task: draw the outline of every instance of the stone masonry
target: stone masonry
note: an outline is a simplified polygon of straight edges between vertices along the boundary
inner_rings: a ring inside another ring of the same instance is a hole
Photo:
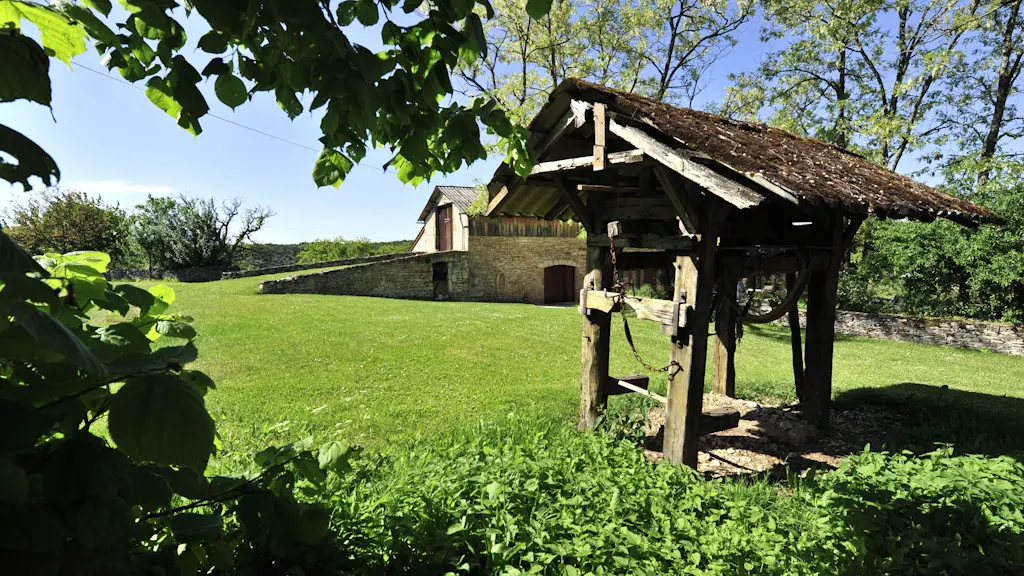
[[[586,247],[584,242],[578,238],[469,236],[469,262],[470,280],[468,299],[473,300],[544,303],[544,269],[551,266],[562,265],[574,267],[576,271],[574,290],[578,290],[582,285],[586,264]]]
[[[1024,328],[1002,323],[958,319],[919,317],[838,311],[835,326],[838,334],[971,349],[983,349],[1010,355],[1024,356]],[[805,326],[806,319],[802,309],[800,315],[801,327]],[[780,322],[787,323],[784,317]]]
[[[369,296],[417,299],[432,299],[434,295],[432,276],[434,263],[448,263],[449,291],[453,299],[463,299],[468,289],[467,252],[441,252],[439,253],[402,255],[391,260],[356,265],[341,269],[301,275],[275,280],[264,281],[260,284],[261,292],[268,294],[302,293]]]

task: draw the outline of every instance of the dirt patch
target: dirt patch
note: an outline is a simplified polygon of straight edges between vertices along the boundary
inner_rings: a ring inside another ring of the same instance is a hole
[[[865,405],[832,411],[830,430],[823,435],[815,427],[804,422],[798,406],[792,404],[766,405],[706,393],[703,406],[729,406],[738,409],[741,415],[738,427],[701,436],[698,457],[698,471],[710,477],[757,474],[782,479],[789,472],[803,473],[812,468],[835,468],[845,456],[861,451],[868,442],[877,447],[901,422],[898,414],[876,406]],[[658,406],[649,409],[645,453],[648,459],[655,461],[662,459],[665,407]]]

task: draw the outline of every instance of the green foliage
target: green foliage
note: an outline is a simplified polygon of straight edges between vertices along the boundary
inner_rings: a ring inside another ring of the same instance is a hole
[[[212,571],[335,573],[348,561],[344,546],[328,531],[331,514],[323,506],[299,501],[296,486],[322,486],[335,474],[346,472],[354,451],[332,443],[316,453],[298,444],[272,449],[275,459],[258,458],[262,470],[248,475],[206,478],[202,473],[215,449],[215,428],[203,398],[214,382],[201,372],[184,367],[196,358],[195,331],[184,317],[166,314],[176,295],[169,287],[158,285],[145,290],[129,285],[110,286],[102,275],[111,259],[101,252],[50,253],[33,261],[12,239],[0,232],[0,419],[0,553],[7,571],[20,574],[68,573],[206,573]],[[93,425],[106,418],[112,444],[93,430]],[[179,342],[154,349],[154,342],[164,336]]]
[[[318,240],[302,244],[297,260],[297,264],[311,264],[345,259],[387,254],[407,252],[412,246],[412,241],[403,240],[380,242],[373,242],[365,238],[359,238],[352,240],[346,240],[340,237],[333,240]]]
[[[259,231],[273,212],[258,206],[241,211],[241,201],[237,199],[217,205],[213,199],[196,199],[183,196],[177,199],[150,197],[145,204],[137,206],[133,219],[133,237],[145,252],[148,260],[151,276],[157,271],[170,271],[194,268],[214,268],[225,269],[233,265],[243,244],[250,241],[253,234]]]
[[[845,273],[841,283],[840,304],[846,309],[872,311],[887,309],[906,313],[942,316],[960,316],[1020,323],[1024,322],[1024,187],[1019,183],[1020,166],[1006,165],[998,168],[989,166],[990,177],[983,187],[975,188],[976,172],[947,174],[950,191],[993,209],[1007,221],[1001,225],[984,225],[976,229],[965,228],[947,221],[928,223],[897,221],[869,221],[858,237],[860,246],[855,254],[854,269]],[[874,296],[883,287],[895,292],[895,305],[880,306]]]
[[[15,203],[8,211],[6,232],[27,250],[33,253],[56,252],[61,253],[86,250],[98,250],[108,253],[120,266],[120,260],[127,255],[130,229],[127,215],[119,208],[105,205],[100,198],[94,199],[79,191],[54,188],[30,195],[26,203]]]
[[[303,244],[274,244],[246,243],[241,245],[235,256],[234,264],[244,270],[248,270],[279,266],[283,266],[296,264],[298,260],[298,255],[302,249]]]
[[[70,58],[85,51],[85,37],[91,38],[107,69],[118,71],[128,82],[145,82],[147,98],[195,136],[202,132],[201,121],[210,109],[197,84],[213,75],[216,97],[233,108],[246,103],[255,92],[271,92],[290,119],[307,110],[300,98],[311,93],[308,110],[325,109],[321,125],[323,150],[312,171],[316,184],[338,186],[355,164],[365,158],[367,142],[390,148],[394,154],[387,164],[396,168],[401,181],[419,183],[438,171],[449,172],[486,156],[480,125],[499,139],[518,169],[528,174],[530,159],[525,146],[527,131],[511,124],[493,100],[479,97],[464,104],[454,102],[450,73],[461,61],[481,57],[488,47],[481,41],[482,15],[493,13],[487,0],[401,3],[401,26],[390,16],[379,31],[384,48],[378,53],[351,41],[344,30],[356,20],[363,26],[377,25],[381,10],[388,14],[400,7],[393,0],[342,2],[335,10],[317,1],[226,3],[219,0],[124,0],[127,17],[112,30],[105,22],[110,13],[109,1],[46,4],[29,1],[1,0],[0,11],[0,102],[26,99],[50,106],[49,56],[70,65]],[[60,177],[54,160],[30,140],[2,126],[4,158],[0,164],[0,177],[28,188],[34,175],[49,183]],[[186,15],[202,18],[211,29],[198,41],[199,53],[207,53],[208,61],[195,65],[181,52],[186,42],[180,7]],[[42,45],[21,33],[23,20],[39,29]],[[551,2],[532,3],[532,13],[546,12]]]
[[[477,197],[470,205],[465,212],[470,216],[477,216],[485,214],[486,211],[489,204],[489,194],[485,186],[478,186],[479,190]]]

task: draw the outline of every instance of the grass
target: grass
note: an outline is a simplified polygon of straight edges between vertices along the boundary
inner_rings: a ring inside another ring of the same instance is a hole
[[[172,283],[178,298],[172,310],[195,317],[200,355],[198,366],[214,377],[219,389],[207,398],[228,447],[248,453],[265,442],[311,434],[318,437],[340,436],[373,448],[398,446],[418,436],[432,436],[482,421],[499,421],[512,413],[540,421],[563,422],[573,419],[578,396],[580,319],[574,308],[555,309],[513,304],[430,302],[318,295],[259,295],[259,281],[295,274],[283,274],[199,284]],[[865,339],[842,338],[836,343],[834,393],[840,398],[913,401],[898,386],[927,385],[926,392],[947,389],[976,395],[970,403],[997,411],[1005,402],[1000,397],[1024,398],[1024,359],[983,352]],[[778,326],[748,326],[737,355],[738,395],[754,399],[793,399],[788,333]],[[634,320],[631,325],[638,348],[647,361],[658,364],[666,360],[668,343],[653,324]],[[614,375],[642,371],[627,347],[618,316],[613,323],[611,370]],[[654,376],[651,388],[664,391],[665,375]]]
[[[580,317],[574,308],[547,308],[516,304],[432,302],[321,295],[259,295],[258,282],[272,277],[256,277],[199,284],[171,283],[178,296],[171,310],[195,317],[200,355],[197,367],[211,374],[219,388],[207,397],[229,454],[250,454],[267,443],[300,438],[310,433],[318,438],[339,437],[377,449],[396,448],[420,436],[430,437],[478,423],[501,421],[511,414],[541,422],[568,422],[575,416],[578,398]],[[967,402],[981,414],[1017,411],[1024,399],[1024,359],[983,352],[859,338],[840,338],[835,347],[834,393],[839,401],[879,401],[926,408],[923,419],[946,404]],[[775,326],[748,326],[737,353],[737,394],[750,399],[794,399],[788,330]],[[633,320],[631,327],[639,352],[652,364],[667,361],[668,342],[655,324]],[[642,372],[623,338],[621,319],[613,319],[611,373],[618,374]],[[665,375],[652,377],[652,389],[665,390]],[[628,401],[616,396],[612,404]]]

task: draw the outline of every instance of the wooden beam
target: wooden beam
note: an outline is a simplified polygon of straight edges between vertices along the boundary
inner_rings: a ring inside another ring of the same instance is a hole
[[[531,175],[537,175],[547,173],[573,170],[586,167],[591,167],[594,162],[594,157],[576,157],[571,158],[549,161],[536,164],[531,171]],[[628,150],[630,151],[617,152],[605,155],[607,164],[625,164],[642,162],[644,159],[644,153],[640,150]]]
[[[672,338],[670,357],[675,366],[669,374],[669,386],[665,430],[664,455],[666,459],[696,468],[708,340],[707,336],[715,280],[714,276],[718,237],[717,232],[719,221],[716,215],[722,212],[715,202],[706,201],[701,209],[699,225],[701,235],[696,258],[677,257],[675,299],[685,302],[689,310],[688,331]]]
[[[617,123],[614,116],[609,121],[609,130],[613,133],[672,170],[695,183],[734,206],[741,209],[753,207],[764,201],[765,197],[741,184],[725,177],[706,166],[696,163],[677,151],[659,142],[638,128]]]
[[[712,392],[730,397],[735,397],[735,385],[736,379],[735,362],[736,340],[736,324],[737,312],[723,296],[718,302],[718,306],[715,315],[715,332],[713,362]],[[735,281],[729,281],[721,288],[735,290],[736,285]]]
[[[609,312],[617,311],[622,304],[634,309],[637,319],[654,321],[664,325],[671,325],[674,317],[679,327],[686,327],[686,314],[681,312],[676,314],[675,310],[677,303],[673,301],[639,297],[627,295],[623,296],[617,292],[598,290],[589,290],[585,295],[585,305],[587,309]]]
[[[503,203],[508,199],[510,192],[508,186],[504,185],[500,185],[500,188],[497,194],[491,199],[485,212],[485,215],[489,215],[498,210],[499,210]]]
[[[585,122],[585,116],[586,110],[590,107],[589,103],[576,100],[571,100],[569,109],[552,127],[544,136],[540,144],[532,148],[533,153],[538,157],[548,150],[551,146],[567,132],[582,127]]]
[[[606,105],[602,103],[594,103],[593,108],[594,136],[593,171],[599,171],[605,169],[606,153],[607,125],[606,118]]]
[[[589,234],[593,234],[597,232],[586,206],[575,191],[569,189],[561,179],[556,179],[555,185],[564,200],[573,211],[576,220],[582,224]]]
[[[543,219],[548,220],[554,220],[558,218],[568,207],[567,203],[561,197],[552,207],[552,208],[548,210],[543,217]]]
[[[685,236],[665,236],[643,235],[639,237],[624,237],[615,239],[615,248],[637,248],[652,249],[686,253],[693,252],[697,244],[693,237]],[[594,236],[588,235],[587,246],[604,247],[610,246],[610,240],[605,235]]]
[[[641,194],[641,188],[633,187],[606,185],[584,184],[577,185],[577,190],[581,192],[617,193],[636,194]]]
[[[581,352],[581,385],[579,423],[580,428],[593,428],[606,404],[607,397],[605,383],[608,376],[610,313],[586,307],[586,296],[589,291],[604,289],[606,282],[603,272],[603,265],[609,250],[602,248],[587,248],[587,264],[589,269],[584,286],[581,292],[581,308],[584,312],[583,317]]]
[[[805,402],[805,388],[804,365],[801,337],[801,329],[799,319],[799,310],[798,306],[794,304],[787,313],[791,339],[791,344],[792,362],[794,374],[794,381],[797,397],[801,403]],[[796,273],[788,273],[786,276],[787,290],[794,290],[796,285]]]
[[[688,234],[696,234],[697,214],[685,199],[683,191],[677,184],[675,178],[663,165],[659,164],[654,167],[654,172],[667,196],[672,204],[677,216]]]
[[[844,230],[841,216],[835,215],[832,233],[832,246],[828,267],[824,270],[812,270],[807,290],[807,306],[805,368],[805,401],[800,404],[805,420],[824,430],[830,426],[830,413],[837,291],[842,252],[841,248]]]
[[[623,376],[609,376],[606,382],[606,388],[608,396],[625,394],[631,392],[635,392],[637,388],[646,392],[649,387],[649,376],[640,374],[631,374]],[[620,383],[628,384],[630,386],[619,386]]]

